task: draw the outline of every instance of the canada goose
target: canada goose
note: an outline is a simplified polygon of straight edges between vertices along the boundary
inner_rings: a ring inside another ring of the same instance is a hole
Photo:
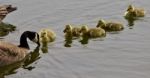
[[[64,30],[65,36],[66,36],[79,37],[80,35],[80,28],[78,27],[73,27],[70,25],[66,25],[66,26]]]
[[[129,5],[124,15],[125,18],[130,18],[143,17],[145,16],[145,12],[144,9],[140,8],[137,8],[131,5]]]
[[[8,15],[6,14],[10,14],[9,13],[14,11],[17,10],[17,7],[12,7],[12,5],[0,5],[0,23],[1,23],[3,19]]]
[[[40,38],[40,42],[44,43],[53,42],[56,38],[56,34],[50,29],[41,29],[41,31],[39,33]]]
[[[27,55],[27,51],[30,49],[28,44],[27,42],[27,38],[32,41],[36,43],[37,43],[38,46],[40,46],[39,40],[39,36],[38,33],[31,31],[26,31],[24,32],[23,32],[20,38],[20,44],[18,46],[8,42],[2,41],[0,41],[0,66],[8,65],[9,64],[19,61],[23,60],[26,55]]]
[[[92,38],[105,37],[106,35],[106,34],[105,30],[99,27],[100,28],[90,28],[90,30],[87,26],[83,25],[85,26],[82,26],[80,31],[82,34],[82,36],[89,36],[87,37]]]
[[[104,29],[106,31],[120,31],[124,29],[123,25],[121,23],[113,22],[107,22],[102,19],[100,21],[99,19],[97,26],[95,27],[100,27]]]

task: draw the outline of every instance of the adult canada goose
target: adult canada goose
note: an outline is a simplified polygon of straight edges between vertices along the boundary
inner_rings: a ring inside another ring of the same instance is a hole
[[[125,11],[124,17],[126,18],[130,18],[143,17],[145,16],[145,12],[144,9],[140,8],[137,8],[131,5],[129,5],[126,12]]]
[[[31,31],[27,31],[23,32],[20,38],[20,44],[18,46],[8,42],[0,41],[0,66],[8,65],[9,64],[19,61],[23,60],[26,55],[27,55],[27,51],[30,49],[28,44],[27,42],[27,38],[32,41],[36,43],[37,43],[38,46],[40,46],[39,40],[39,36],[38,33]]]
[[[120,31],[124,29],[123,25],[121,23],[113,22],[107,22],[102,19],[100,21],[99,19],[97,26],[95,27],[100,27],[104,29],[106,31]]]
[[[50,29],[41,29],[41,31],[39,33],[40,38],[40,42],[44,43],[53,42],[56,38],[56,34]]]
[[[68,37],[66,36],[79,37],[80,35],[80,29],[82,28],[77,27],[73,27],[70,25],[66,25],[65,29],[64,30],[65,36]]]
[[[90,28],[90,30],[87,26],[83,25],[85,26],[82,26],[80,31],[82,34],[82,36],[89,36],[87,37],[92,38],[105,37],[106,35],[106,34],[105,30],[99,27],[100,28]]]

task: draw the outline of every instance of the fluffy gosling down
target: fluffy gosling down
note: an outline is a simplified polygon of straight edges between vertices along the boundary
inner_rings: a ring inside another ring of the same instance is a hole
[[[95,27],[98,27],[99,29],[99,27],[104,29],[106,31],[120,31],[124,29],[124,27],[121,23],[113,22],[105,22],[102,18],[100,21],[99,19],[97,26]]]
[[[27,38],[30,38],[28,39],[38,44],[38,46],[40,45],[39,41],[39,37],[38,33],[31,31],[26,31],[21,35],[20,40],[20,45],[18,46],[11,43],[10,42],[0,41],[0,66],[2,66],[14,63],[18,61],[20,61],[24,59],[27,54],[28,50],[29,50],[29,46],[27,42]]]
[[[132,6],[134,5],[129,5],[124,15],[125,18],[131,18],[140,17],[144,17],[146,12],[145,11],[143,8],[139,8]]]
[[[80,29],[82,28],[77,27],[73,27],[70,25],[66,25],[66,26],[63,32],[64,32],[66,37],[68,36],[69,37],[70,36],[75,37],[79,37],[80,35]]]
[[[105,37],[106,35],[106,34],[105,30],[99,27],[100,28],[90,28],[90,30],[87,26],[83,25],[85,26],[82,26],[80,32],[81,32],[83,36],[89,36],[87,37],[92,38]]]
[[[53,42],[56,38],[56,34],[50,29],[41,29],[39,33],[40,38],[40,42],[43,43]]]

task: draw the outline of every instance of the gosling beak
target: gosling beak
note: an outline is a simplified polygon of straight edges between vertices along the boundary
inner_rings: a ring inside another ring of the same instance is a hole
[[[66,29],[62,32],[66,33]]]
[[[99,25],[95,26],[98,27],[99,27]]]

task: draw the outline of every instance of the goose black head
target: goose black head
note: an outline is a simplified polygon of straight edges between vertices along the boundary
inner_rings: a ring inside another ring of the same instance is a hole
[[[31,31],[26,31],[24,32],[23,33],[20,38],[20,43],[19,47],[21,47],[29,49],[29,46],[27,42],[27,38],[30,38],[28,39],[36,43],[37,43],[38,46],[40,46],[39,35],[38,33]]]
[[[27,34],[29,39],[34,42],[37,43],[38,46],[40,46],[39,35],[37,32],[29,31],[25,31],[29,33]]]

